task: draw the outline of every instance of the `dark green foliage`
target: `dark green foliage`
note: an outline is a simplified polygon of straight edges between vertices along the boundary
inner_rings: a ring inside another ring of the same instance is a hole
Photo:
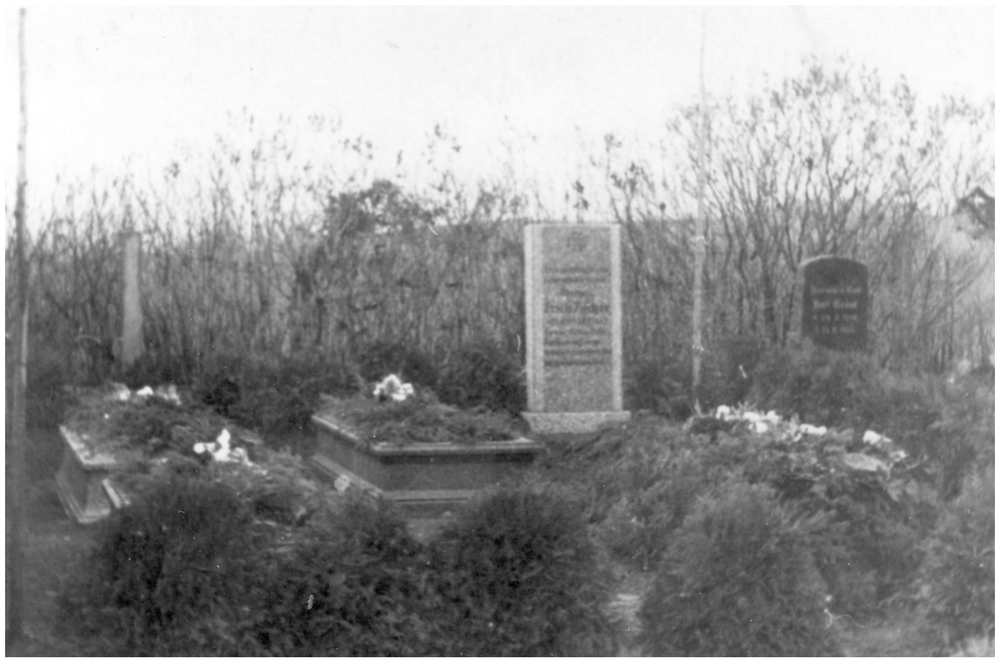
[[[375,443],[384,442],[402,444],[413,442],[443,442],[466,443],[515,440],[523,434],[524,423],[503,412],[491,412],[480,406],[470,410],[462,410],[439,402],[433,392],[419,387],[415,394],[403,401],[378,401],[368,394],[346,399],[332,399],[324,401],[323,410],[354,429],[363,441]]]
[[[554,491],[502,489],[481,499],[462,514],[456,523],[446,528],[435,543],[435,571],[449,630],[454,637],[446,654],[473,656],[605,656],[615,654],[617,647],[613,623],[605,612],[609,592],[608,581],[597,566],[596,549],[588,538],[580,507]]]
[[[708,417],[693,421],[683,428],[649,416],[581,442],[554,463],[577,463],[571,474],[591,478],[581,490],[587,502],[586,512],[610,553],[620,561],[643,569],[657,564],[697,498],[732,476],[774,489],[779,498],[792,513],[827,519],[827,528],[814,534],[808,544],[834,598],[831,608],[859,619],[877,613],[895,594],[909,586],[922,555],[916,544],[933,520],[925,489],[914,480],[908,460],[892,465],[892,480],[881,474],[849,467],[844,461],[848,453],[862,452],[890,465],[889,453],[864,444],[857,433],[832,431],[822,436],[793,436],[794,426],[786,423],[769,432],[755,435],[745,423],[721,421]],[[705,434],[694,434],[695,424],[715,421],[718,427],[700,426]]]
[[[58,354],[39,349],[31,348],[32,361],[27,372],[26,399],[26,426],[30,429],[41,428],[55,430],[62,421],[66,410],[74,401],[64,388],[72,382],[70,369],[66,364],[65,358]],[[8,408],[12,406],[13,391],[12,387],[13,367],[11,362],[17,355],[10,351],[7,357],[10,365],[7,394]]]
[[[674,536],[653,585],[639,611],[642,627],[640,638],[649,654],[659,656],[828,656],[838,654],[834,638],[824,618],[824,584],[815,569],[807,543],[811,532],[822,527],[822,519],[794,519],[766,487],[752,487],[739,480],[725,483],[702,498]]]
[[[328,502],[328,495],[323,486],[312,479],[303,459],[289,453],[264,449],[257,451],[255,465],[251,466],[237,463],[210,464],[209,471],[212,477],[232,488],[240,500],[249,507],[254,518],[286,525],[303,523]]]
[[[675,363],[646,362],[629,372],[625,391],[626,405],[629,410],[646,410],[676,419],[685,420],[691,413],[688,395],[689,390],[687,386],[690,382],[690,369]]]
[[[769,350],[757,368],[751,396],[762,410],[774,409],[786,415],[798,414],[802,422],[864,431],[870,429],[888,436],[922,467],[917,474],[923,482],[934,485],[946,500],[957,494],[964,476],[978,459],[992,459],[994,436],[994,391],[972,379],[959,379],[953,384],[935,378],[911,379],[892,375],[878,368],[872,358],[856,353],[838,353],[804,341],[796,346]]]
[[[383,502],[375,506],[356,498],[314,520],[296,538],[294,549],[282,559],[274,585],[269,589],[265,609],[252,630],[263,653],[281,656],[416,656],[441,653],[437,641],[440,615],[422,557],[422,547],[407,532],[405,523]]]
[[[106,446],[132,452],[145,459],[168,451],[194,457],[193,444],[214,440],[228,423],[220,416],[205,407],[180,405],[159,396],[154,396],[133,398],[128,401],[90,401],[70,408],[65,421],[68,428],[80,434],[89,434],[89,444],[97,448]]]
[[[95,632],[114,655],[238,655],[245,641],[240,632],[255,606],[264,557],[247,508],[231,489],[221,484],[174,474],[148,486],[129,507],[117,513],[103,526],[96,550],[81,586],[68,596],[71,612],[66,622],[82,632]]]
[[[595,479],[598,493],[619,497],[600,518],[602,539],[612,554],[645,570],[658,563],[673,531],[679,527],[689,512],[697,496],[711,486],[712,473],[691,449],[681,449],[671,452],[664,449],[665,441],[639,439],[623,449],[621,457],[611,464],[600,468]]]
[[[865,402],[876,368],[871,358],[859,353],[844,353],[830,350],[812,343],[807,339],[788,347],[774,347],[764,353],[754,372],[750,398],[762,410],[776,409],[787,415],[798,414],[802,422],[825,426],[852,426],[860,423],[850,421],[853,411]]]
[[[725,385],[722,404],[737,404],[745,401],[752,387],[753,377],[756,373],[758,362],[760,361],[765,343],[761,339],[748,335],[733,335],[722,340],[719,345],[721,349],[719,363],[719,370],[720,376]]]
[[[58,433],[58,426],[63,423],[67,410],[77,402],[67,387],[71,382],[71,373],[63,356],[43,349],[30,348],[31,361],[27,371],[27,381],[25,399],[25,423],[27,430],[31,432],[32,444],[27,447],[25,452],[26,462],[32,477],[49,478],[56,473],[62,460],[64,448]],[[13,415],[14,369],[17,353],[13,352],[13,344],[8,343],[7,356],[7,379],[6,402],[8,419]]]
[[[953,646],[967,637],[994,636],[995,630],[995,472],[992,465],[966,478],[961,495],[948,505],[925,548],[927,555],[920,573],[918,604],[925,612],[932,624],[942,629],[944,645]]]
[[[950,500],[960,493],[964,479],[978,468],[995,466],[995,392],[992,386],[985,388],[968,379],[959,379],[953,384],[947,383],[935,396],[934,421],[921,432],[916,432],[904,441],[913,455],[925,461],[928,479],[933,482],[944,500]]]
[[[139,357],[127,368],[123,369],[117,365],[112,374],[112,379],[122,383],[135,390],[148,386],[154,386],[166,384],[182,385],[190,383],[193,374],[192,367],[180,358],[153,352],[146,352]]]
[[[269,361],[238,357],[222,357],[208,366],[199,378],[193,391],[197,398],[211,405],[241,425],[268,434],[281,434],[306,430],[322,393],[342,393],[356,388],[345,367],[327,358],[308,355]]]
[[[490,410],[518,415],[526,409],[526,389],[521,362],[518,355],[505,352],[498,344],[489,339],[464,346],[448,358],[442,369],[436,391],[442,401],[460,408],[482,407]]]
[[[667,358],[648,360],[648,355],[639,360],[626,365],[625,386],[626,408],[631,411],[646,410],[678,420],[686,420],[694,413],[692,393],[693,371],[690,352],[682,347],[670,346]],[[732,405],[743,402],[747,398],[763,345],[758,339],[747,335],[730,335],[714,341],[702,357],[701,378],[697,398],[702,409],[710,409],[722,404]]]
[[[401,380],[433,389],[438,383],[438,369],[430,357],[412,344],[402,342],[376,341],[363,348],[359,355],[359,370],[363,380],[373,383],[381,380],[391,373],[399,376]]]

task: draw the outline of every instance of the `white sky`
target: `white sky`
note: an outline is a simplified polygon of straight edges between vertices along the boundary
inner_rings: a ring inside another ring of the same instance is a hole
[[[462,168],[471,173],[493,169],[503,128],[540,137],[534,152],[526,152],[529,167],[563,182],[560,173],[580,161],[578,132],[594,141],[610,131],[627,136],[656,131],[670,109],[697,96],[703,16],[707,27],[705,77],[710,94],[756,89],[765,73],[774,80],[797,71],[801,57],[812,51],[826,57],[844,53],[892,78],[902,73],[926,103],[943,94],[965,95],[978,101],[995,94],[995,8],[991,5],[971,7],[670,7],[456,7],[181,8],[29,7],[27,15],[29,200],[48,200],[56,174],[73,179],[86,176],[92,167],[121,172],[125,155],[138,155],[160,166],[179,142],[207,149],[212,136],[227,129],[227,115],[247,108],[265,128],[276,127],[279,113],[303,123],[311,112],[342,118],[345,131],[370,138],[384,157],[422,145],[435,123],[442,123],[464,148]],[[17,107],[17,13],[9,7],[5,13],[6,57],[7,211],[12,208],[16,163]]]

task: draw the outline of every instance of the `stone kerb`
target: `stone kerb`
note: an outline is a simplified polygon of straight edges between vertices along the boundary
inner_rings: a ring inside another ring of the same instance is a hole
[[[525,227],[525,269],[527,348],[528,410],[523,415],[534,431],[541,433],[593,431],[604,423],[629,419],[629,412],[622,410],[622,347],[620,226],[611,225],[533,224]]]
[[[868,270],[864,264],[848,259],[830,256],[821,256],[806,261],[803,266],[802,334],[818,344],[837,350],[865,350],[868,342],[869,301]]]

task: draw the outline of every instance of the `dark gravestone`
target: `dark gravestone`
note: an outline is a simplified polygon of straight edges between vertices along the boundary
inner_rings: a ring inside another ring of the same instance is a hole
[[[858,262],[843,258],[823,256],[809,260],[803,266],[804,279],[802,333],[818,344],[837,350],[861,350],[866,347],[869,314],[868,267]]]

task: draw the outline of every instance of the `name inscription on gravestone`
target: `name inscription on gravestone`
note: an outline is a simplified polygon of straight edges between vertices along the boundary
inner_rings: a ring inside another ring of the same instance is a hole
[[[546,259],[542,271],[544,300],[543,333],[543,359],[546,385],[560,386],[546,393],[546,410],[567,412],[611,409],[613,398],[609,376],[612,363],[611,284],[610,235],[600,229],[577,229],[553,226],[542,229],[542,242],[545,249]]]
[[[865,265],[848,259],[833,257],[819,257],[806,262],[804,266],[803,315],[802,328],[803,334],[819,344],[839,350],[862,350],[867,342],[868,313],[869,309],[868,273]]]

